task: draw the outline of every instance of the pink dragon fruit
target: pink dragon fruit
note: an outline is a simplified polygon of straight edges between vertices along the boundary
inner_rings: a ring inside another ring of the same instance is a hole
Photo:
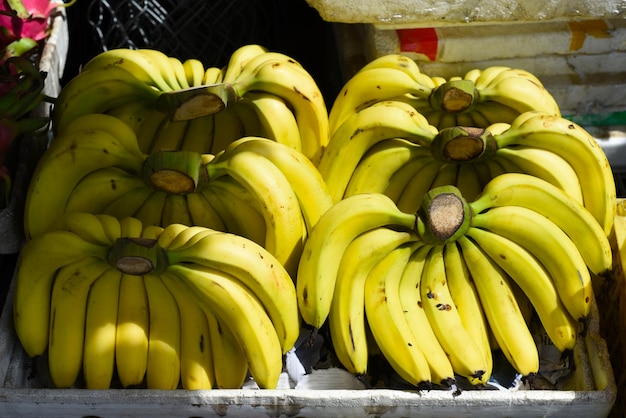
[[[57,2],[49,0],[0,0],[0,48],[3,48],[10,43],[18,39],[27,38],[37,41],[44,39],[47,35],[50,13],[58,6]],[[18,15],[9,16],[15,11]]]

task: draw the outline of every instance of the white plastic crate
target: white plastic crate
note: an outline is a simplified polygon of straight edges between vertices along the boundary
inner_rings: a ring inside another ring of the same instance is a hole
[[[589,18],[602,19],[614,17],[624,17],[626,13],[626,5],[620,0],[450,0],[434,1],[430,0],[307,0],[308,4],[317,10],[323,19],[330,22],[355,23],[369,23],[384,27],[413,27],[438,25],[479,24],[496,22],[507,23],[523,21],[544,21],[566,19],[578,19]]]

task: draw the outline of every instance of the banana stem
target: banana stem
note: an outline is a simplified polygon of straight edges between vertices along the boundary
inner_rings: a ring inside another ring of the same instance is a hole
[[[171,194],[186,194],[194,192],[197,188],[203,167],[203,163],[201,154],[190,151],[160,151],[148,155],[143,165],[143,171],[142,175],[146,182],[156,189]]]
[[[158,245],[156,239],[119,237],[109,251],[108,260],[109,264],[125,274],[140,276],[147,274],[154,274],[156,269],[160,272],[165,270],[167,263],[165,254],[162,248]]]
[[[214,114],[222,110],[230,104],[236,102],[237,98],[235,91],[231,85],[227,83],[220,83],[218,84],[206,85],[162,93],[159,96],[156,103],[157,110],[167,113],[172,121],[184,121]]]
[[[443,244],[454,241],[465,234],[470,227],[471,215],[471,210],[468,203],[463,197],[460,191],[455,186],[449,185],[432,189],[425,195],[417,215],[417,231],[419,235],[425,243],[435,245]]]
[[[476,92],[473,81],[469,80],[451,80],[439,86],[433,90],[429,98],[429,102],[432,109],[439,110],[452,114],[459,113],[471,110],[475,102]]]
[[[475,161],[485,158],[489,158],[494,155],[497,149],[497,145],[493,136],[490,132],[483,128],[457,126],[441,129],[435,137],[431,145],[432,155],[440,161],[456,163]]]

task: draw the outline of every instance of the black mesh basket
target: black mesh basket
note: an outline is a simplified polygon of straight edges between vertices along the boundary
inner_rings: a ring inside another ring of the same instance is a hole
[[[181,60],[192,58],[199,58],[207,65],[221,66],[226,64],[229,56],[237,47],[250,42],[264,44],[270,40],[273,17],[272,2],[256,0],[129,0],[91,0],[88,7],[88,21],[93,33],[94,41],[103,51],[119,47],[156,49]]]

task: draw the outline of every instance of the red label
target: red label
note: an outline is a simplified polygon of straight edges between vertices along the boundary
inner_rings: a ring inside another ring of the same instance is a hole
[[[410,52],[424,55],[431,61],[435,61],[437,56],[438,46],[438,37],[435,28],[417,28],[415,29],[400,29],[396,30],[399,39],[401,52]]]

